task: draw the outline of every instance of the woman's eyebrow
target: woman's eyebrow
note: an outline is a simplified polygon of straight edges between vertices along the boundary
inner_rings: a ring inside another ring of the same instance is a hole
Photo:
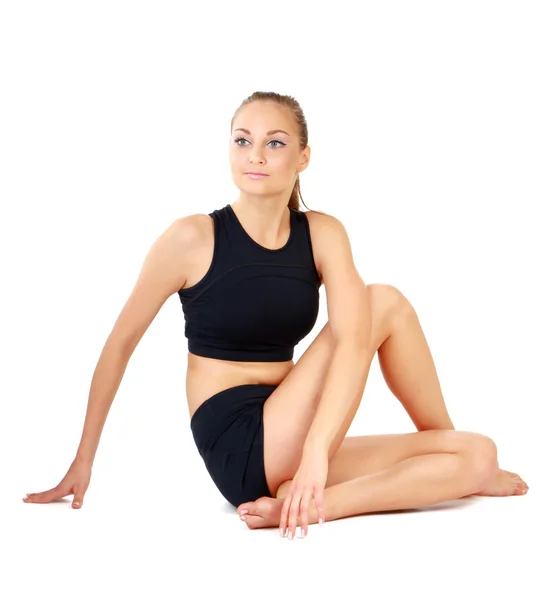
[[[267,132],[267,135],[272,135],[276,133],[283,133],[287,135],[289,135],[289,133],[283,130],[277,129],[273,130],[271,130]],[[237,131],[242,131],[248,134],[250,134],[252,133],[248,130],[244,128],[238,128],[234,130]]]

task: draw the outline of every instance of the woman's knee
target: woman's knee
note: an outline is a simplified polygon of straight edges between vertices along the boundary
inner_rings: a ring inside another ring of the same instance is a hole
[[[497,452],[497,448],[495,443],[490,437],[480,434],[472,433],[469,441],[468,448],[470,470],[473,485],[480,490],[488,484],[494,476],[498,469]]]
[[[276,498],[278,499],[285,498],[287,495],[292,483],[292,480],[285,480],[278,488],[276,494]]]

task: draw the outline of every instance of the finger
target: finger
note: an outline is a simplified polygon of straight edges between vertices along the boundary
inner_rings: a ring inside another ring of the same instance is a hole
[[[289,515],[288,526],[289,530],[288,539],[292,540],[295,536],[297,524],[297,521],[299,510],[300,501],[302,497],[302,491],[298,491],[293,498],[289,511]]]
[[[41,494],[37,494],[36,496],[31,499],[31,502],[36,503],[48,503],[60,499],[63,495],[57,492],[52,491],[48,491]]]
[[[287,522],[289,512],[289,508],[292,500],[292,496],[289,492],[284,502],[281,513],[280,524],[280,537],[284,537],[286,532]]]
[[[80,509],[82,507],[84,495],[84,489],[80,488],[76,488],[75,490],[74,488],[74,498],[72,503],[72,507],[76,509]]]
[[[56,486],[55,488],[52,488],[43,492],[37,493],[30,493],[25,496],[30,499],[32,498],[34,498],[44,495],[42,494],[47,494],[55,491],[56,490]]]
[[[309,511],[312,500],[313,495],[311,491],[307,491],[303,496],[300,507],[300,522],[302,537],[306,537],[308,532],[309,516]]]
[[[61,498],[69,492],[64,493],[64,489],[57,487],[51,489],[44,492],[33,494],[30,496],[28,501],[34,503],[47,503]]]
[[[314,501],[318,514],[320,526],[324,523],[325,519],[324,514],[324,492],[323,488],[317,488],[314,493]]]

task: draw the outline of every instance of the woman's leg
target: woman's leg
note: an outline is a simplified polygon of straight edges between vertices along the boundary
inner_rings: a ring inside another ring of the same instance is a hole
[[[402,440],[403,436],[414,436],[414,439],[420,441],[415,434],[387,434],[385,435],[353,436],[346,437],[330,461],[326,486],[328,487],[366,475],[374,473],[413,456],[428,453],[425,448],[418,444],[403,445]],[[474,492],[478,495],[505,496],[526,493],[529,488],[519,475],[499,469],[494,478],[481,490]],[[276,498],[290,485],[291,480],[283,483],[277,492]],[[465,435],[462,431],[446,430],[448,435]]]
[[[418,431],[438,429],[455,429],[447,409],[432,355],[416,312],[410,302],[402,302],[401,317],[396,319],[392,335],[384,341],[378,351],[378,359],[383,376],[391,392],[401,403],[416,427]]]
[[[426,506],[474,494],[486,486],[496,473],[497,467],[495,446],[490,439],[486,438],[487,442],[481,451],[461,451],[454,453],[437,453],[411,457],[381,471],[326,488],[324,493],[325,519],[330,520],[371,512],[415,508]],[[318,519],[318,512],[313,504],[309,514],[309,523],[316,523]],[[438,433],[432,431],[420,433]]]
[[[381,368],[389,388],[402,404],[419,430],[452,430],[454,427],[447,410],[430,350],[412,305],[395,287],[384,284],[369,284],[372,321],[371,353],[377,353]],[[333,349],[333,341],[327,324],[313,342],[278,388],[265,403],[264,412],[265,438],[265,468],[272,495],[276,497],[278,488],[293,477],[298,467],[305,438],[318,405],[321,389]],[[358,477],[365,467],[366,448],[373,448],[371,454],[385,455],[386,436],[358,437],[345,437],[329,465],[329,479],[333,479],[333,470],[341,475],[334,478],[340,482]],[[483,492],[490,495],[507,495],[515,493],[518,484],[525,485],[517,474],[501,470]]]
[[[418,431],[439,430],[455,430],[446,406],[433,358],[416,312],[409,301],[402,303],[400,312],[395,315],[392,335],[387,338],[378,349],[378,358],[383,376],[390,390],[401,403],[416,427]],[[355,459],[366,452],[381,453],[382,436],[362,437],[345,437],[333,459],[330,474],[331,481],[340,482],[359,477],[366,466]],[[499,469],[485,488],[476,492],[480,495],[501,496],[526,493],[529,487],[517,473]]]
[[[494,443],[491,439],[479,434],[455,431],[426,431],[416,433],[385,436],[381,443],[390,447],[382,448],[383,456],[373,458],[365,457],[366,470],[378,469],[361,476],[326,488],[324,492],[324,512],[326,521],[365,513],[422,507],[476,493],[492,479],[497,469],[497,451]],[[256,501],[242,504],[238,507],[239,515],[245,508],[249,512],[241,517],[250,528],[278,526],[281,510],[290,482],[286,482],[278,491],[278,498],[261,498]],[[312,501],[308,523],[318,522],[318,513]],[[296,525],[301,525],[299,517]]]
[[[270,491],[274,497],[278,488],[284,481],[293,477],[300,463],[304,442],[318,407],[324,382],[334,349],[334,342],[329,323],[325,325],[277,388],[265,402],[263,412],[264,434],[264,455],[265,471]],[[372,325],[370,348],[372,358],[378,349],[393,332],[404,298],[397,289],[391,286],[370,284],[368,288],[370,301]]]

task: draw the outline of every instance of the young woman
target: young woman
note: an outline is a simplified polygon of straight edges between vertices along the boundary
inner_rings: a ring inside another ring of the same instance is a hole
[[[223,496],[233,504],[249,528],[280,526],[280,533],[293,539],[298,523],[305,535],[309,524],[368,512],[420,507],[473,494],[506,495],[527,493],[528,487],[518,475],[499,469],[494,441],[480,434],[456,431],[446,408],[432,357],[414,308],[401,292],[390,284],[365,285],[356,270],[346,229],[338,219],[323,213],[299,210],[299,174],[308,167],[310,156],[306,121],[299,105],[292,97],[258,91],[242,102],[231,122],[230,161],[233,179],[241,194],[236,201],[210,213],[185,216],[173,222],[151,246],[133,290],[108,337],[93,375],[81,441],[72,465],[58,487],[28,496],[23,501],[43,503],[74,494],[73,508],[80,508],[90,480],[91,469],[105,420],[132,353],[166,299],[178,292],[184,313],[188,352],[186,390],[193,437],[207,470]],[[376,353],[385,379],[419,431],[415,433],[353,437],[345,437],[361,400],[372,359]],[[329,320],[296,364],[292,361],[294,348],[312,329],[319,312],[319,287],[325,283]]]

